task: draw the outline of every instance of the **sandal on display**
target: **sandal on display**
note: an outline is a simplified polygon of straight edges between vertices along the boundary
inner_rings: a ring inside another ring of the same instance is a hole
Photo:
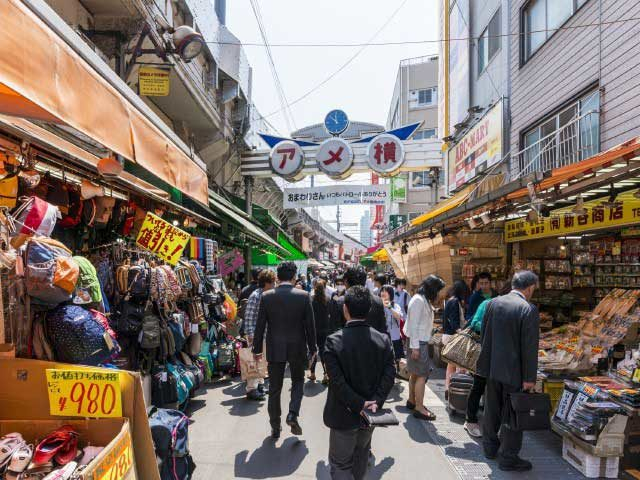
[[[2,472],[12,459],[14,453],[26,444],[20,433],[10,433],[0,438],[0,472]]]
[[[41,480],[51,473],[54,468],[53,463],[48,463],[39,465],[35,465],[32,463],[25,471],[21,473],[15,478],[18,480]]]
[[[31,461],[33,453],[33,445],[27,445],[26,443],[16,449],[13,454],[7,468],[7,480],[13,478],[17,478],[19,474],[25,471],[29,465]]]
[[[69,480],[77,468],[78,464],[76,462],[72,461],[67,463],[64,467],[58,469],[52,472],[42,479],[44,480]]]
[[[32,463],[35,465],[49,463],[54,460],[61,465],[68,463],[76,457],[77,453],[77,443],[78,435],[70,425],[65,425],[52,432],[39,443],[34,452]]]

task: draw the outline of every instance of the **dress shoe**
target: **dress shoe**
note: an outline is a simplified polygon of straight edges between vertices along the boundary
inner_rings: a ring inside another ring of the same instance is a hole
[[[265,400],[265,398],[263,394],[258,390],[260,389],[253,389],[255,390],[250,390],[246,395],[246,396],[248,400],[257,401],[261,401]]]
[[[271,434],[271,438],[275,440],[279,439],[280,437],[282,428],[279,426],[277,427],[272,427]]]
[[[498,465],[501,471],[516,471],[521,472],[528,471],[532,469],[532,464],[528,461],[517,457],[513,459],[501,459]]]
[[[490,459],[488,460],[493,460],[497,458],[498,448],[495,448],[483,447],[483,451],[485,458]]]
[[[294,435],[302,435],[302,429],[299,423],[298,422],[298,417],[297,415],[293,413],[289,413],[287,417],[286,422],[291,428],[291,433]]]

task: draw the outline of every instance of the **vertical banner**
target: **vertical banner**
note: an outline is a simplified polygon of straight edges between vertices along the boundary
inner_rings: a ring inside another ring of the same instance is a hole
[[[469,44],[469,0],[452,0],[450,4],[449,25],[449,45],[449,83],[450,91],[454,94],[449,96],[449,132],[455,131],[454,125],[462,122],[467,117],[470,100],[470,67]]]
[[[391,201],[399,203],[407,203],[407,191],[408,177],[405,173],[404,175],[398,175],[391,178]]]

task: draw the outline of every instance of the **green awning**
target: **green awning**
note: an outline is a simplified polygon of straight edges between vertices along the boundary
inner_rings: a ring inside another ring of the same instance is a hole
[[[269,266],[276,265],[283,261],[290,261],[307,260],[308,257],[303,253],[285,233],[279,231],[277,240],[279,245],[287,251],[287,254],[282,257],[280,257],[272,253],[266,253],[256,248],[253,249],[252,258],[253,265],[258,265]]]
[[[361,257],[360,258],[360,264],[364,266],[370,266],[375,264],[376,262],[372,259],[373,254],[369,254]]]

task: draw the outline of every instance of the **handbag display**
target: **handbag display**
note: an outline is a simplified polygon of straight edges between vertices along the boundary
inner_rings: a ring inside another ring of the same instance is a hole
[[[479,335],[475,334],[469,327],[459,333],[453,335],[446,345],[442,348],[441,355],[442,359],[447,362],[455,365],[461,368],[475,372],[478,359],[480,355],[481,347]]]
[[[508,413],[508,424],[512,430],[521,431],[546,430],[550,429],[551,402],[549,394],[539,393],[533,393],[522,392],[509,394]]]

